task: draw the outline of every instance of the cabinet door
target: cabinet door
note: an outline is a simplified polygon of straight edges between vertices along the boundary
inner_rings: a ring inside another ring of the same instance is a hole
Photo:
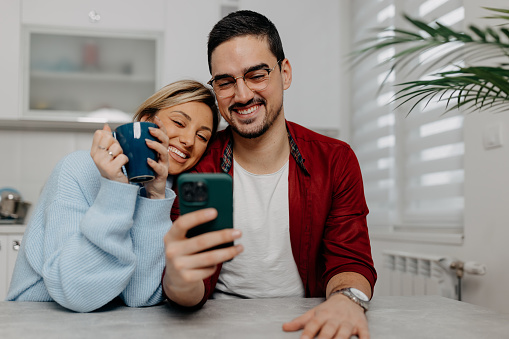
[[[0,300],[4,300],[6,296],[8,287],[7,280],[10,279],[7,268],[7,245],[6,247],[7,239],[7,235],[0,235]]]
[[[23,0],[22,7],[22,24],[39,25],[58,27],[65,27],[84,28],[143,31],[164,31],[165,23],[164,17],[166,4],[165,0],[123,1],[125,0],[110,0],[106,1],[102,0],[47,0],[43,1],[37,0]]]
[[[24,234],[13,234],[7,236],[7,290],[9,286],[16,261],[23,235]]]
[[[20,65],[20,4],[21,0],[11,0],[7,1],[0,1],[0,44],[1,48],[0,63],[0,72],[1,76],[0,87],[0,95],[1,101],[0,118],[12,118],[14,119],[19,117],[19,99],[20,75],[19,73]]]
[[[158,82],[159,47],[162,37],[156,32],[137,33],[131,32],[115,33],[104,31],[81,30],[49,28],[38,28],[32,27],[26,30],[28,44],[26,50],[27,59],[24,67],[27,71],[24,83],[25,87],[24,96],[23,115],[27,117],[40,118],[54,117],[64,119],[68,118],[81,119],[106,119],[110,121],[130,121],[139,104],[154,93]]]

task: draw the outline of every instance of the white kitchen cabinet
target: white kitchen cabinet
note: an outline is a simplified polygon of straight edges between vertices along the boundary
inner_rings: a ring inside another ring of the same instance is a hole
[[[124,0],[46,0],[42,1],[38,0],[22,0],[22,25],[39,25],[48,27],[90,29],[107,30],[138,31],[163,31],[165,28],[165,16],[166,0],[160,0],[128,1]]]
[[[25,44],[24,53],[26,57],[24,64],[23,116],[38,119],[51,118],[65,120],[71,118],[78,118],[78,122],[103,118],[113,120],[129,121],[137,107],[156,90],[159,82],[157,67],[160,59],[158,52],[160,50],[161,38],[160,34],[142,33],[115,33],[103,31],[69,30],[42,28],[27,26],[24,31]]]
[[[20,114],[22,119],[64,121],[129,121],[138,106],[161,85],[161,72],[162,48],[165,26],[166,0],[131,1],[115,0],[81,0],[77,1],[57,0],[22,0],[21,12],[22,90]]]
[[[0,72],[1,76],[0,83],[0,98],[1,104],[0,115],[0,119],[16,119],[19,117],[20,91],[19,70],[20,72],[20,16],[21,0],[11,0],[7,1],[0,1]]]
[[[4,300],[7,294],[19,249],[23,235],[20,231],[24,230],[24,226],[6,226],[0,225],[0,291],[0,300]]]

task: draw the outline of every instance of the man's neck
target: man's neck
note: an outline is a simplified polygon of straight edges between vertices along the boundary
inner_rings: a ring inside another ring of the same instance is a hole
[[[284,116],[280,119],[277,119],[271,127],[260,137],[253,139],[244,138],[233,132],[233,152],[234,158],[243,168],[251,173],[258,174],[268,174],[277,172],[289,159],[290,149]]]

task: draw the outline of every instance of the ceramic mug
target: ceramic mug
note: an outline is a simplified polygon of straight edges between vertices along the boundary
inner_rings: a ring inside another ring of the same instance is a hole
[[[157,161],[157,152],[149,148],[146,143],[146,139],[157,141],[150,133],[149,127],[159,128],[155,123],[147,122],[132,122],[117,127],[113,133],[120,145],[124,154],[128,157],[129,161],[125,166],[129,182],[140,183],[150,181],[155,178],[155,172],[148,164],[147,157]]]

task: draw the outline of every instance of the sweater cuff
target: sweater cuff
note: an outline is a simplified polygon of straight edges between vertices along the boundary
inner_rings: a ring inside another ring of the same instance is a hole
[[[139,187],[134,185],[118,182],[101,177],[100,180],[101,186],[93,205],[97,205],[104,209],[111,211],[116,210],[134,210],[139,189]]]

